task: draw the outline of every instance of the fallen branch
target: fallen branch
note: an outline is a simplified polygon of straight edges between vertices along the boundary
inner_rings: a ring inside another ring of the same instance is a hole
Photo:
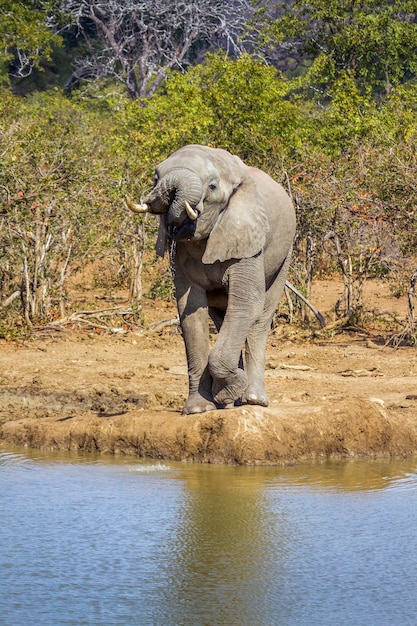
[[[0,310],[4,309],[10,305],[16,299],[21,296],[21,292],[20,290],[16,290],[2,302],[0,302]]]
[[[153,323],[147,327],[147,328],[142,331],[139,331],[139,334],[142,334],[150,332],[158,332],[162,330],[167,327],[175,326],[179,324],[179,317],[177,316],[174,318],[168,319]]]
[[[327,331],[332,331],[345,327],[350,321],[353,316],[355,311],[351,309],[343,316],[343,317],[330,324],[327,325],[325,329]]]
[[[131,308],[126,309],[123,307],[114,307],[92,311],[77,311],[68,316],[53,321],[42,327],[36,327],[36,331],[52,330],[57,329],[63,330],[65,326],[77,324],[84,325],[116,334],[125,333],[129,332],[122,328],[103,323],[103,318],[116,315],[120,316],[131,315],[135,313]],[[163,320],[152,324],[136,333],[141,335],[147,333],[158,332],[167,327],[179,325],[179,319],[177,315],[175,318]]]
[[[120,307],[115,307],[91,311],[87,310],[74,312],[68,316],[50,322],[46,325],[41,327],[37,327],[36,330],[41,330],[58,328],[62,328],[71,324],[85,324],[85,325],[109,332],[118,333],[125,332],[123,328],[116,327],[103,323],[103,318],[108,317],[112,317],[115,315],[122,317],[129,315],[133,315],[136,313],[130,308],[127,309],[119,306]]]
[[[117,307],[112,307],[93,311],[89,310],[79,311],[73,314],[91,317],[99,317],[111,315],[115,313],[119,315],[126,315],[135,314],[132,308],[125,309],[124,307],[120,306],[115,306]]]
[[[279,366],[280,369],[288,370],[305,371],[314,371],[315,369],[314,367],[306,365],[291,365],[280,363]]]

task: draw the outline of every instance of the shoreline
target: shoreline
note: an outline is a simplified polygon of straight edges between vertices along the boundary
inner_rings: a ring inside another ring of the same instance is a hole
[[[270,403],[268,408],[246,405],[194,415],[182,415],[181,411],[187,395],[187,376],[181,335],[174,333],[118,336],[65,332],[55,336],[37,337],[20,346],[4,342],[0,343],[0,444],[47,450],[73,450],[192,462],[256,465],[285,465],[326,458],[406,458],[417,454],[417,354],[415,348],[382,348],[365,338],[359,341],[348,337],[341,340],[311,341],[281,339],[272,335],[268,344],[265,381]]]

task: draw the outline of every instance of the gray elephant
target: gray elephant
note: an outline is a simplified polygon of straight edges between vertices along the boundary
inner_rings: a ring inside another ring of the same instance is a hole
[[[267,339],[273,316],[285,285],[295,231],[295,215],[291,200],[283,188],[263,171],[246,165],[241,159],[225,150],[197,145],[188,145],[178,150],[157,166],[154,188],[140,205],[126,198],[126,204],[131,210],[141,213],[147,211],[161,216],[157,250],[162,255],[166,245],[170,242],[177,303],[188,363],[189,395],[182,411],[186,414],[193,414],[226,407],[240,402],[264,406],[269,404],[264,385],[265,356]],[[209,314],[218,330],[217,338],[211,350],[209,340]]]

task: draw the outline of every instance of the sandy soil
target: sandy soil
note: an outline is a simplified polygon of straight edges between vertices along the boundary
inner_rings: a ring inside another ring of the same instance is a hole
[[[50,331],[39,333],[22,345],[0,342],[0,443],[46,449],[80,450],[206,462],[264,464],[285,464],[326,457],[402,457],[417,454],[417,350],[411,347],[392,348],[384,346],[375,330],[304,340],[300,332],[287,326],[270,334],[265,380],[271,403],[268,408],[245,406],[193,416],[182,416],[181,411],[187,392],[186,364],[181,335],[174,325],[153,332],[135,331],[123,335],[81,330]],[[405,315],[406,302],[392,297],[384,284],[370,283],[365,294],[368,307]],[[337,281],[320,281],[315,287],[312,299],[322,312],[328,311],[342,289]],[[170,319],[176,315],[173,304],[146,301],[147,322]]]

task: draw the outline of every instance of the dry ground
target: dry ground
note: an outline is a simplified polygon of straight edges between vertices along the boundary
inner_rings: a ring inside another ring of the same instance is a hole
[[[352,457],[406,456],[417,454],[417,350],[412,347],[390,348],[383,345],[375,329],[304,340],[298,331],[288,326],[271,334],[267,355],[266,382],[271,405],[267,408],[245,406],[193,416],[182,416],[181,410],[187,391],[185,358],[181,336],[173,325],[151,332],[136,331],[121,335],[82,330],[49,331],[37,334],[22,345],[0,342],[0,444],[32,447],[86,450],[205,462],[283,464],[318,458],[347,456]],[[406,301],[392,297],[384,283],[370,282],[364,295],[368,308],[406,315]],[[315,284],[312,300],[322,312],[330,311],[342,289],[340,282],[327,280]],[[144,306],[147,323],[173,318],[176,312],[172,304],[147,301]]]

